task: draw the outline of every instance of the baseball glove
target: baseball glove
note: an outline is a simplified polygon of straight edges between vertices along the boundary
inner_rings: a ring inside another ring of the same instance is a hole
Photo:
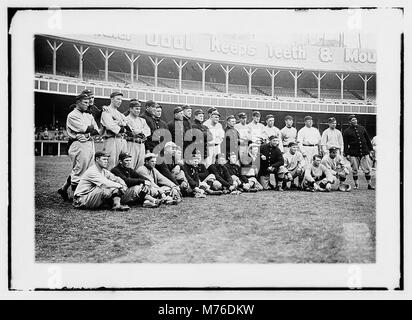
[[[341,183],[343,184],[340,184],[338,188],[340,192],[341,191],[344,192],[348,192],[352,189],[351,188],[350,184],[345,183]]]

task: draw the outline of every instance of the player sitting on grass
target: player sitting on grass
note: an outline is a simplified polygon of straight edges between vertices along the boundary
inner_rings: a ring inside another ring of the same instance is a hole
[[[303,179],[305,170],[303,165],[304,161],[302,154],[298,150],[298,144],[295,142],[290,142],[288,145],[287,152],[285,152],[283,156],[284,160],[284,166],[288,171],[285,175],[285,185],[286,185],[285,189],[289,189],[292,188],[297,189],[301,186]],[[297,185],[293,182],[298,178],[298,183]]]
[[[251,188],[251,183],[249,183],[249,179],[241,174],[241,168],[238,162],[237,156],[235,152],[231,152],[229,155],[228,161],[225,165],[229,173],[230,174],[234,184],[237,189],[240,190],[247,192],[255,192],[259,191],[255,188]]]
[[[145,156],[145,161],[144,165],[138,168],[136,172],[144,178],[151,182],[151,187],[154,191],[153,190],[152,196],[157,197],[161,197],[162,203],[171,204],[176,204],[181,201],[180,188],[175,184],[159,172],[155,167],[157,159],[156,155],[152,153],[147,153]]]
[[[212,189],[217,190],[222,190],[224,194],[226,193],[239,194],[240,192],[236,190],[237,186],[234,182],[225,165],[227,161],[225,155],[226,154],[221,153],[216,155],[215,162],[208,167],[209,172],[214,175],[217,179],[213,183]]]
[[[127,186],[124,181],[107,170],[109,156],[103,152],[95,152],[95,164],[88,168],[82,176],[74,193],[73,203],[74,207],[84,209],[97,209],[106,203],[112,204],[112,210],[123,211],[130,210],[129,206],[121,204],[121,198],[127,190]]]
[[[325,166],[321,164],[321,159],[320,155],[314,155],[312,159],[313,160],[311,164],[307,165],[304,176],[304,179],[302,185],[303,189],[307,191],[327,191],[327,192],[331,191],[332,183],[334,182],[334,178],[330,170],[325,167]]]
[[[252,189],[257,189],[258,191],[263,190],[262,186],[258,181],[258,176],[260,165],[259,144],[251,143],[248,148],[246,156],[241,157],[241,175],[246,177]]]
[[[160,204],[160,200],[155,198],[150,194],[155,194],[152,189],[150,181],[142,178],[136,171],[132,169],[132,156],[127,153],[121,153],[119,156],[119,163],[110,171],[115,175],[121,178],[126,184],[128,188],[122,198],[122,203],[128,204],[143,203],[143,207],[158,207]]]
[[[183,167],[184,172],[190,186],[193,191],[193,196],[197,198],[201,198],[205,197],[205,194],[214,195],[221,195],[223,191],[215,191],[211,189],[211,187],[216,179],[214,175],[209,173],[204,164],[201,163],[201,157],[200,152],[195,154],[194,154],[190,160],[186,161]]]
[[[323,158],[321,162],[326,168],[330,170],[331,174],[335,177],[336,181],[340,180],[339,181],[338,189],[342,191],[350,191],[350,184],[345,184],[346,178],[349,174],[350,170],[350,164],[347,160],[346,163],[342,156],[338,154],[339,149],[335,147],[331,147],[328,152]],[[336,185],[337,183],[333,183]]]

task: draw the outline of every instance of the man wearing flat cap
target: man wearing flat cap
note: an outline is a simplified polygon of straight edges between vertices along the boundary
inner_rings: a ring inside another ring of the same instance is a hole
[[[225,150],[226,157],[230,156],[228,155],[232,153],[233,153],[238,157],[239,157],[239,153],[240,137],[238,132],[234,127],[236,123],[236,119],[233,115],[229,115],[226,120],[225,135],[224,146],[223,150]]]
[[[188,105],[184,105],[182,106],[183,112],[183,119],[184,131],[186,132],[192,128],[191,118],[192,114],[192,108]]]
[[[298,145],[301,152],[305,160],[306,164],[310,164],[313,160],[313,156],[321,153],[320,146],[321,137],[318,129],[313,127],[313,121],[311,116],[307,116],[304,118],[305,126],[298,131],[297,138]]]
[[[288,151],[288,147],[291,142],[296,142],[297,135],[297,131],[295,127],[293,127],[293,120],[292,116],[288,115],[284,118],[285,122],[285,126],[280,130],[281,134],[281,142],[283,146],[284,153],[285,155]]]
[[[127,189],[126,183],[120,178],[111,173],[107,168],[109,155],[104,152],[96,152],[94,156],[95,163],[86,170],[80,179],[79,184],[74,193],[73,206],[80,209],[98,209],[105,203],[112,204],[112,210],[119,211],[125,211],[130,209],[129,206],[121,204],[121,198],[125,193]]]
[[[179,146],[184,150],[187,145],[187,141],[185,144],[185,135],[186,133],[183,120],[184,118],[184,112],[182,107],[178,106],[179,107],[174,108],[173,112],[174,114],[174,119],[167,124],[172,138],[172,140],[175,144]]]
[[[128,153],[132,156],[131,161],[131,168],[135,170],[139,167],[143,165],[144,161],[145,149],[145,144],[147,137],[151,135],[150,129],[146,122],[146,120],[140,117],[141,103],[136,99],[131,99],[129,106],[129,114],[126,118],[126,122],[131,130],[131,134],[126,138],[127,142],[127,147]]]
[[[238,123],[233,127],[238,131],[239,135],[239,159],[241,163],[242,163],[244,159],[248,157],[248,148],[251,136],[251,130],[249,126],[247,124],[247,117],[246,113],[242,112],[238,114],[239,123]]]
[[[272,114],[268,114],[265,119],[266,121],[266,125],[263,130],[263,142],[265,143],[269,142],[269,137],[272,136],[277,136],[280,138],[281,138],[281,134],[279,129],[274,125],[275,119],[275,118]],[[283,146],[281,142],[278,146],[282,153],[284,152]]]
[[[89,97],[85,92],[76,97],[76,108],[68,115],[66,123],[67,133],[69,137],[68,152],[72,165],[72,170],[70,176],[72,190],[75,190],[79,182],[82,175],[92,164],[95,151],[95,145],[92,136],[99,135],[99,128],[93,116],[88,112],[89,102]],[[65,193],[67,197],[67,188]],[[59,194],[62,194],[59,189]]]
[[[361,167],[368,185],[368,189],[375,190],[371,183],[371,172],[372,162],[370,157],[373,147],[369,136],[366,130],[363,126],[359,125],[355,115],[350,115],[348,118],[350,126],[343,132],[344,150],[344,155],[351,164],[353,177],[355,185],[354,189],[359,189],[358,178],[358,173],[359,167]]]
[[[210,133],[212,138],[208,143],[207,157],[205,160],[205,164],[207,168],[214,162],[216,155],[221,153],[221,145],[225,136],[225,132],[222,126],[219,122],[220,118],[220,113],[216,110],[211,113],[209,121],[205,121],[204,125],[208,127]]]
[[[207,152],[208,142],[212,140],[213,138],[211,133],[210,132],[208,127],[203,124],[204,122],[204,113],[202,109],[198,109],[194,111],[194,121],[192,125],[192,130],[198,132],[193,132],[193,134],[200,137],[201,135],[202,139],[200,141],[196,140],[195,142],[195,146],[194,153],[198,152],[197,151],[201,153],[201,158],[203,159],[207,158]]]
[[[145,148],[146,152],[153,152],[154,149],[161,141],[162,132],[158,132],[160,131],[167,130],[167,124],[160,119],[161,111],[161,106],[152,100],[148,100],[145,104],[145,110],[141,116],[146,122],[150,129],[151,135],[146,137]]]
[[[123,152],[127,152],[126,132],[130,133],[131,131],[126,121],[126,117],[118,110],[122,102],[123,93],[115,91],[110,96],[111,101],[109,107],[108,105],[107,111],[103,111],[101,119],[101,123],[104,129],[103,134],[104,143],[102,149],[110,155],[108,169],[111,170],[115,165],[118,159],[119,155]]]
[[[252,116],[252,121],[247,125],[250,129],[250,140],[254,143],[260,143],[260,145],[263,141],[264,135],[264,126],[260,121],[261,116],[259,111],[253,111]]]
[[[338,149],[339,154],[343,152],[343,138],[342,134],[340,130],[336,129],[337,122],[335,118],[332,117],[328,119],[328,122],[329,128],[325,129],[322,134],[321,141],[322,150],[323,154],[327,154],[329,151],[329,149],[333,147],[337,149]]]

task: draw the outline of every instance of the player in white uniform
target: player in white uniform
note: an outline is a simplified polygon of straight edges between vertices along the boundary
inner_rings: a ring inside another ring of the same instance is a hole
[[[294,189],[300,188],[303,180],[305,168],[304,167],[304,160],[302,154],[298,150],[298,146],[296,142],[290,142],[288,146],[288,151],[283,154],[284,162],[284,167],[289,171],[285,175],[285,179],[286,185],[285,189],[296,188]],[[293,183],[297,177],[298,179],[298,184]]]
[[[320,153],[320,145],[321,137],[318,129],[313,127],[313,121],[311,116],[307,116],[304,118],[305,126],[298,131],[297,140],[300,150],[302,154],[305,159],[306,164],[310,164],[312,162],[313,156]]]
[[[252,114],[252,121],[247,125],[250,129],[250,140],[254,143],[262,144],[263,143],[264,133],[264,126],[260,121],[261,116],[259,111],[254,111]]]
[[[321,139],[321,143],[323,155],[328,153],[330,148],[337,148],[339,153],[342,154],[343,152],[343,138],[342,134],[340,130],[336,129],[337,122],[335,118],[332,117],[328,119],[328,122],[329,128],[323,131]]]
[[[322,159],[321,164],[325,166],[326,168],[330,170],[331,174],[335,177],[335,180],[332,187],[338,188],[343,191],[350,191],[350,185],[348,189],[343,188],[346,178],[349,174],[350,170],[350,163],[339,154],[339,149],[335,147],[331,147]]]
[[[279,129],[274,125],[275,120],[274,115],[270,114],[266,116],[266,125],[263,129],[263,140],[264,144],[269,142],[269,137],[273,135],[279,137],[281,140],[281,134]],[[284,153],[283,143],[280,143],[278,146],[282,153]]]
[[[222,126],[219,122],[220,117],[220,113],[217,111],[213,111],[210,116],[209,120],[204,122],[204,126],[208,127],[210,133],[213,138],[212,140],[208,141],[207,157],[205,160],[205,165],[207,169],[211,164],[215,162],[216,155],[221,154],[221,145],[225,136],[225,132]]]
[[[246,113],[243,113],[243,112],[238,114],[239,123],[235,124],[234,127],[237,130],[239,134],[239,159],[242,164],[242,160],[248,157],[248,150],[251,133],[250,127],[247,124],[247,117]]]
[[[295,127],[293,127],[293,118],[289,115],[288,114],[285,118],[285,128],[284,126],[281,130],[280,129],[282,142],[284,153],[288,153],[288,145],[292,142],[296,142],[297,135],[297,131]]]

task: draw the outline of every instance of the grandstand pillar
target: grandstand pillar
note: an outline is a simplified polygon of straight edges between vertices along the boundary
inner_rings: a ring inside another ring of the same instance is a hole
[[[153,58],[149,56],[150,61],[151,61],[154,66],[154,75],[155,83],[155,87],[157,87],[158,77],[158,66],[164,59],[163,57],[160,61],[156,56],[153,60]]]
[[[131,81],[132,85],[134,82],[134,64],[136,61],[140,56],[139,54],[137,57],[134,57],[134,53],[133,52],[129,58],[129,56],[125,51],[125,56],[126,56],[130,63],[130,73]],[[138,77],[136,73],[136,82],[138,79]]]
[[[271,82],[272,98],[276,97],[275,96],[274,91],[275,86],[274,85],[275,82],[274,81],[275,77],[279,74],[280,70],[275,73],[276,72],[272,69],[273,70],[266,69],[266,70],[270,76],[271,78]]]
[[[82,79],[83,79],[83,58],[84,54],[88,51],[89,47],[88,47],[85,49],[83,49],[83,45],[80,45],[79,49],[74,43],[73,45],[79,55],[79,78]]]
[[[292,76],[294,79],[294,97],[297,97],[297,82],[298,78],[302,75],[303,71],[299,71],[299,73],[297,70],[292,73],[292,71],[289,71],[289,72]]]
[[[109,55],[109,52],[107,48],[104,53],[100,48],[99,50],[105,60],[105,81],[108,81],[108,63],[109,59],[113,54],[116,51],[112,51]]]
[[[204,62],[202,65],[199,63],[197,63],[197,64],[201,70],[202,72],[202,92],[205,92],[205,74],[207,70],[210,66],[210,64],[206,66],[206,65]]]
[[[349,75],[348,73],[345,77],[343,73],[339,74],[341,75],[337,74],[336,75],[340,81],[341,85],[341,99],[343,99],[343,93],[344,81]]]
[[[179,62],[175,62],[177,61],[173,59],[173,61],[177,67],[179,72],[179,90],[181,93],[182,89],[182,71],[183,67],[187,64],[187,61],[183,63],[182,60],[179,60]]]
[[[364,84],[364,100],[366,103],[367,99],[367,82],[374,76],[372,75],[368,77],[366,74],[363,78],[363,76],[359,74],[359,77],[363,80]]]
[[[57,51],[61,46],[63,43],[63,42],[58,45],[57,45],[56,41],[53,41],[53,45],[49,40],[46,40],[53,53],[53,64],[52,62],[53,70],[53,75],[56,75],[56,71],[57,57]]]
[[[249,95],[251,95],[252,79],[252,75],[256,72],[257,68],[255,68],[252,72],[252,68],[246,69],[244,66],[243,68],[247,74],[248,76],[248,89]]]
[[[317,80],[318,88],[318,94],[317,98],[320,99],[320,82],[326,74],[325,72],[322,76],[320,72],[319,71],[316,75],[313,71],[312,73]]]
[[[226,79],[226,94],[228,94],[229,88],[229,73],[233,70],[234,66],[233,65],[230,69],[229,66],[224,67],[221,65],[220,65],[222,69],[225,73]]]

